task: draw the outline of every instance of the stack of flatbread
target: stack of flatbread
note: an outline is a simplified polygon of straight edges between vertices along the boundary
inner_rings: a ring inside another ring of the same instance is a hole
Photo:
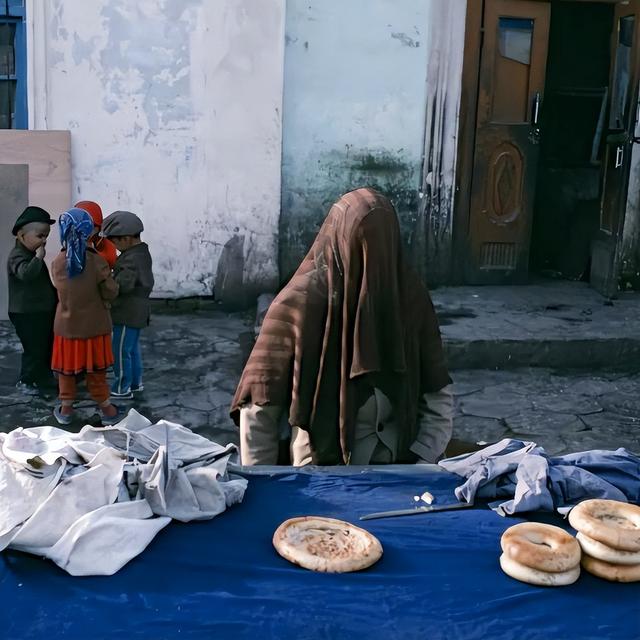
[[[603,579],[619,582],[640,582],[640,506],[612,500],[592,499],[580,503],[569,513],[569,522],[578,532],[576,537],[582,549],[582,565],[585,570]]]

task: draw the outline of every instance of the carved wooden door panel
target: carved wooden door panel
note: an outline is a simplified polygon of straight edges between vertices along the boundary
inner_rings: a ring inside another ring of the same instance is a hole
[[[638,90],[640,70],[640,0],[632,0],[616,4],[612,34],[612,44],[611,69],[609,85],[609,102],[604,171],[603,194],[601,203],[600,230],[592,245],[590,282],[592,286],[605,296],[612,297],[617,293],[620,270],[620,246],[628,191],[632,144],[640,142],[640,117],[640,103],[638,99]]]
[[[544,2],[512,0],[486,0],[484,13],[483,44],[481,55],[475,152],[471,195],[470,242],[471,255],[466,279],[472,283],[499,283],[524,281],[527,275],[540,134],[538,126],[545,79],[550,17],[550,5]]]

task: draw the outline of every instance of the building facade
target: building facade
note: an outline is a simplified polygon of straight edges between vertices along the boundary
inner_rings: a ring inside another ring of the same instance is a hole
[[[69,206],[79,199],[97,200],[106,212],[125,208],[140,214],[156,267],[156,297],[211,296],[235,305],[250,302],[258,292],[276,290],[302,259],[331,203],[344,191],[371,184],[389,195],[398,210],[407,254],[429,283],[526,282],[531,270],[591,280],[606,294],[623,271],[630,277],[639,270],[640,154],[637,149],[639,0],[591,2],[504,0],[238,0],[0,0],[0,46],[12,39],[17,62],[5,79],[15,103],[2,127],[70,132]],[[570,53],[583,49],[596,61],[581,61]],[[581,142],[574,148],[562,142],[563,132]],[[566,259],[567,237],[575,244]],[[621,120],[611,120],[616,107]]]

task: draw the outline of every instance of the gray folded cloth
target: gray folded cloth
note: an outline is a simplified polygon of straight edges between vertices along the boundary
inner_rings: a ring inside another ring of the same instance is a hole
[[[469,502],[479,499],[501,498],[488,505],[501,515],[537,510],[567,512],[580,501],[591,498],[612,499],[636,504],[640,503],[640,457],[622,447],[614,451],[595,450],[554,457],[548,456],[543,449],[534,443],[512,439],[504,439],[479,451],[439,461],[441,467],[467,479],[454,491],[459,500]]]

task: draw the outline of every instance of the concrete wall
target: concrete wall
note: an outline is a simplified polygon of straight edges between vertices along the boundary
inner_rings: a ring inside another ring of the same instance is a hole
[[[455,35],[464,32],[465,0],[311,0],[287,0],[286,29],[282,210],[280,225],[280,261],[282,278],[288,277],[306,251],[331,203],[344,192],[364,185],[376,186],[392,199],[398,210],[405,240],[412,248],[415,263],[424,270],[429,208],[421,207],[426,118],[431,120],[428,144],[436,146],[437,161],[430,164],[432,188],[438,191],[445,186],[447,201],[442,201],[438,217],[450,219],[455,149],[461,66],[464,37],[458,39],[454,48],[449,37],[438,34],[443,27],[453,29]],[[439,61],[443,49],[455,58],[452,63],[442,59],[444,72],[428,62],[436,55]],[[450,144],[453,154],[441,150]]]
[[[213,287],[231,302],[242,286],[245,294],[274,287],[277,280],[277,233],[280,204],[281,115],[284,38],[284,0],[47,0],[27,0],[28,30],[30,128],[72,130],[73,200],[89,199],[98,201],[106,212],[127,208],[142,216],[146,230],[144,236],[153,254],[156,279],[155,296],[211,295]]]

